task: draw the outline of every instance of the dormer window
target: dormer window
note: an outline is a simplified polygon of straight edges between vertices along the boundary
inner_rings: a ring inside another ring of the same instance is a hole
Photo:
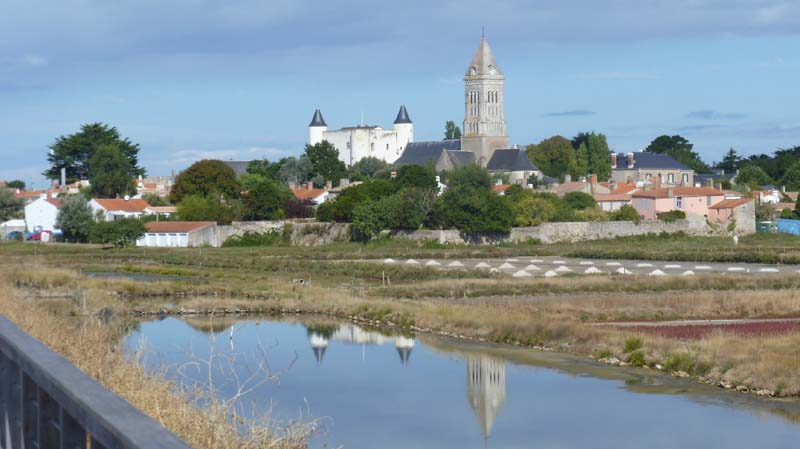
[[[477,68],[475,66],[471,66],[469,71],[471,76],[475,76],[477,73]]]

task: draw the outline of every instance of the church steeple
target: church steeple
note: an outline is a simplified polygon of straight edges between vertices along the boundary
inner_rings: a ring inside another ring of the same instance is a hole
[[[480,45],[475,53],[465,75],[468,77],[483,76],[503,76],[503,74],[496,62],[493,54],[488,44],[484,35],[481,39]]]

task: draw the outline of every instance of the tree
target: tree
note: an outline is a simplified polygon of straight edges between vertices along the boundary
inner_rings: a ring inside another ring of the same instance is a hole
[[[564,195],[563,202],[570,208],[574,210],[582,210],[592,208],[596,208],[597,204],[593,196],[587,193],[581,192],[570,192]]]
[[[280,180],[280,173],[281,169],[288,158],[281,158],[279,161],[272,163],[266,159],[250,161],[246,170],[248,174],[256,174],[271,179]]]
[[[124,157],[128,160],[130,169],[129,178],[133,179],[140,175],[145,175],[145,170],[138,166],[138,157],[139,145],[132,143],[128,138],[121,138],[117,128],[101,123],[84,124],[78,133],[58,137],[55,142],[49,147],[51,151],[48,156],[49,168],[42,174],[47,178],[56,180],[60,179],[62,167],[66,169],[67,182],[73,182],[79,180],[89,179],[89,161],[99,147],[103,145],[116,145]]]
[[[91,191],[96,196],[102,198],[113,198],[135,193],[135,185],[131,173],[130,162],[122,154],[116,144],[103,144],[98,146],[88,162]]]
[[[339,159],[339,152],[328,140],[323,141],[313,145],[307,144],[305,148],[305,154],[311,162],[313,175],[323,178],[321,182],[314,182],[320,188],[326,180],[331,180],[334,185],[338,185],[339,181],[347,175],[347,168],[344,162]]]
[[[795,163],[790,167],[786,171],[784,175],[780,180],[780,184],[785,187],[789,190],[795,191],[800,190],[800,161]]]
[[[74,243],[87,241],[92,227],[95,224],[93,211],[87,200],[80,196],[72,196],[63,200],[56,219],[56,227],[60,229],[64,235],[65,241]]]
[[[445,130],[444,139],[447,140],[451,140],[460,139],[462,134],[460,128],[452,121],[447,121],[445,126]]]
[[[232,200],[239,197],[241,190],[241,186],[233,169],[219,160],[202,160],[193,164],[177,176],[170,195],[170,201],[177,204],[186,196],[193,195],[205,196],[213,194],[221,195],[226,199]]]
[[[772,179],[757,165],[746,165],[739,169],[735,178],[736,183],[739,184],[748,186],[754,190],[759,188],[759,186],[770,184],[772,183]]]
[[[545,175],[558,178],[570,172],[576,165],[576,157],[575,152],[570,141],[563,137],[557,135],[544,140],[537,144],[527,146],[526,151],[529,158]]]
[[[398,189],[411,188],[427,189],[430,188],[438,188],[435,172],[435,167],[431,165],[421,166],[422,165],[403,165],[398,170],[396,179],[394,180]]]
[[[438,213],[444,226],[458,229],[465,234],[486,233],[508,233],[513,223],[514,214],[511,203],[508,198],[496,194],[490,191],[491,178],[486,170],[475,165],[470,165],[454,169],[448,176],[448,189],[441,198]]]
[[[118,248],[123,248],[132,245],[145,234],[146,230],[144,224],[141,220],[134,218],[124,218],[116,221],[107,222],[103,221],[95,223],[91,226],[90,231],[89,239],[92,243],[111,244]]]
[[[283,159],[283,162],[279,170],[279,179],[284,183],[296,183],[298,184],[307,182],[312,180],[315,176],[313,172],[313,166],[310,160],[306,155],[303,155],[298,158],[291,157]],[[315,183],[320,182],[324,183],[324,179],[320,178],[314,181]]]
[[[514,215],[513,225],[522,227],[533,226],[537,226],[545,222],[550,222],[555,216],[557,211],[555,203],[556,199],[528,190],[521,190],[518,195],[514,195],[509,198],[511,202]],[[505,195],[508,196],[508,190]]]
[[[390,164],[376,157],[369,156],[361,159],[352,165],[350,172],[364,179],[370,179],[376,177],[377,174],[386,173],[390,167]]]
[[[576,179],[582,176],[587,176],[589,169],[589,156],[588,149],[585,143],[581,142],[576,152],[576,157],[574,165],[571,171],[572,176]]]
[[[11,219],[22,218],[24,209],[24,202],[21,198],[17,198],[11,189],[4,188],[0,188],[0,223]]]
[[[588,154],[589,172],[595,174],[599,181],[607,181],[611,176],[610,151],[605,134],[593,132],[589,134],[586,145]]]
[[[197,195],[187,195],[177,204],[177,215],[179,220],[186,221],[212,221],[222,224],[229,224],[233,221],[240,219],[242,215],[242,205],[237,201],[230,204],[223,204],[218,195],[212,195],[207,196]]]
[[[243,195],[243,201],[245,209],[245,217],[250,220],[277,220],[285,217],[284,207],[289,200],[293,198],[292,192],[284,185],[272,179],[257,175],[248,175],[260,179],[248,181],[247,191]]]
[[[693,145],[686,139],[679,135],[670,136],[666,135],[662,135],[653,140],[644,151],[655,153],[664,154],[669,156],[693,170],[699,173],[710,173],[710,168],[706,163],[702,161],[698,153],[693,150]]]
[[[142,199],[152,206],[157,207],[171,206],[171,203],[165,198],[157,194],[153,193],[145,193],[142,195]]]
[[[6,186],[10,189],[14,189],[25,190],[26,186],[26,182],[16,179],[18,180],[13,180],[6,183]]]
[[[717,168],[724,170],[727,173],[734,173],[738,168],[742,160],[738,155],[735,149],[731,147],[724,157],[722,161],[718,165],[717,163]]]
[[[479,190],[484,189],[489,190],[492,184],[492,178],[486,170],[475,164],[472,164],[457,168],[448,174],[447,180],[448,190],[453,189],[463,188]]]

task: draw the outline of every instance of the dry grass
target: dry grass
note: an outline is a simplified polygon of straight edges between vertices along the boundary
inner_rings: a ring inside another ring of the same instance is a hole
[[[157,373],[149,373],[139,364],[124,357],[120,345],[127,329],[124,323],[109,325],[88,317],[80,319],[66,316],[75,309],[71,302],[23,298],[9,287],[8,276],[1,276],[0,311],[33,336],[70,360],[82,370],[178,435],[193,447],[199,449],[267,448],[273,449],[292,449],[306,447],[309,435],[314,431],[314,423],[303,424],[295,423],[282,427],[265,416],[253,419],[238,415],[230,402],[209,396],[207,391],[194,391],[190,394],[178,392],[175,385],[166,381]],[[56,289],[69,284],[74,278],[68,271],[52,272],[48,277],[51,287]],[[238,433],[232,422],[238,422],[244,431]],[[201,401],[204,407],[197,407]]]

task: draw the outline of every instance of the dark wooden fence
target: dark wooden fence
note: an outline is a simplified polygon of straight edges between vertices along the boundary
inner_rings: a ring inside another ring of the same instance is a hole
[[[136,409],[126,401],[87,376],[69,362],[20,329],[4,316],[0,314],[0,449],[76,449],[89,447],[93,449],[192,449],[185,442]]]

